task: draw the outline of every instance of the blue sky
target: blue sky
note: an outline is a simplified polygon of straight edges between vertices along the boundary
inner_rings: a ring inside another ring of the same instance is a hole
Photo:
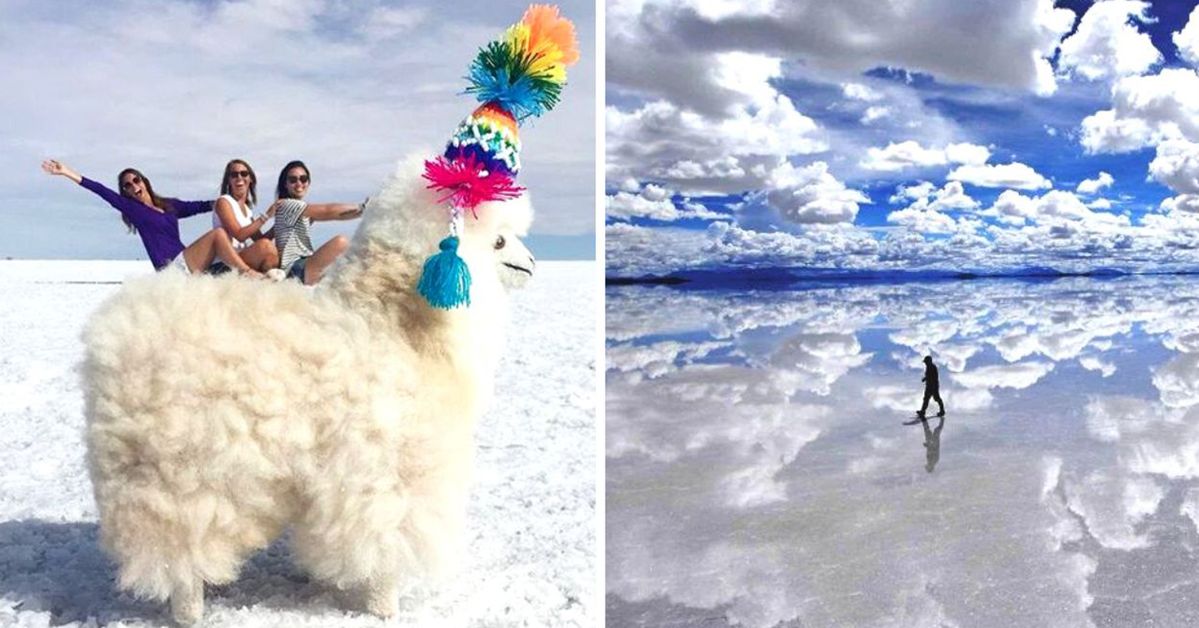
[[[40,161],[51,156],[112,187],[119,169],[134,165],[151,178],[158,193],[188,199],[215,198],[225,162],[234,157],[245,158],[258,173],[260,199],[271,199],[278,170],[290,159],[303,159],[313,171],[312,201],[356,201],[374,192],[406,154],[437,154],[457,123],[475,107],[462,79],[476,51],[520,18],[528,3],[469,1],[445,5],[428,2],[281,0],[54,2],[4,0],[0,32],[0,60],[9,88],[0,104],[0,257],[145,259],[139,238],[127,235],[114,212],[90,193],[39,171]],[[561,106],[523,128],[521,184],[529,188],[537,214],[528,243],[540,258],[595,258],[595,5],[589,1],[560,1],[563,14],[575,22],[582,59],[570,68]],[[182,235],[187,242],[212,227],[207,216],[183,221]],[[316,239],[352,232],[355,222],[320,225]]]
[[[624,0],[608,4],[607,18],[606,254],[609,274],[627,276],[683,269],[757,266],[998,270],[1043,265],[1070,271],[1106,267],[1156,271],[1199,267],[1199,75],[1199,17],[1192,2],[1014,0],[1010,2],[926,0],[887,4],[860,0],[833,3],[757,1],[741,3]]]

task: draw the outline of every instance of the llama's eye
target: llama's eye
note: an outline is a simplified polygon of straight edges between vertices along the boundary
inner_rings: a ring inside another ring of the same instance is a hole
[[[503,248],[506,244],[505,238],[500,234],[495,241],[494,245],[494,249],[499,250]]]

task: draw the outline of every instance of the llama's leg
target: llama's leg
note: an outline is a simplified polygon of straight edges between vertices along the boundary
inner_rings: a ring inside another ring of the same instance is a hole
[[[198,621],[203,614],[204,606],[204,584],[202,579],[194,578],[188,582],[176,583],[172,588],[170,596],[170,606],[173,619],[180,625],[190,625]]]
[[[401,582],[413,575],[415,558],[398,531],[405,515],[407,499],[398,493],[377,491],[359,492],[349,485],[346,490],[313,495],[309,505],[295,523],[291,540],[296,559],[312,576],[348,592],[355,605],[362,604],[369,612],[382,617],[392,617],[398,610]],[[340,483],[319,482],[308,488],[333,489]]]
[[[372,579],[362,589],[364,596],[364,603],[367,611],[382,618],[389,618],[395,615],[399,609],[400,585],[398,577],[392,575]]]

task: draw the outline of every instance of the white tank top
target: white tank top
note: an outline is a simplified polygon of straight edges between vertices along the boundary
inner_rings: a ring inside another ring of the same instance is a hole
[[[220,196],[232,205],[234,214],[239,226],[244,228],[252,223],[252,217],[248,207],[243,211],[238,201],[230,195]],[[253,242],[252,238],[242,241],[237,240],[231,235],[230,237],[233,247],[239,250],[248,246]],[[213,217],[213,227],[223,227],[219,216],[214,210]]]

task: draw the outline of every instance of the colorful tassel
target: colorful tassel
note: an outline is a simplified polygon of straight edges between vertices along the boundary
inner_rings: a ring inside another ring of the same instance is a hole
[[[529,51],[548,59],[556,55],[555,61],[568,66],[578,62],[579,53],[574,26],[569,20],[560,16],[558,8],[552,5],[531,5],[526,11],[520,23],[529,28]]]
[[[514,49],[509,42],[493,42],[481,50],[471,67],[467,92],[475,93],[480,102],[497,104],[513,114],[519,120],[539,116],[554,107],[559,100],[563,84],[546,72],[539,74],[532,71],[531,64],[534,59]]]
[[[502,40],[492,42],[481,49],[470,68],[468,93],[475,93],[480,102],[498,104],[519,120],[539,116],[556,106],[566,79],[565,67],[577,61],[578,51],[573,24],[568,20],[559,16],[557,7],[533,4],[526,12],[521,22],[509,28]]]
[[[426,259],[418,286],[418,292],[434,307],[442,309],[450,309],[465,305],[470,306],[470,294],[471,278],[469,268],[463,259],[457,255],[459,240],[457,236],[448,236],[439,243],[440,252]]]
[[[445,193],[437,202],[449,201],[452,206],[469,210],[475,215],[475,208],[483,202],[513,199],[519,197],[523,189],[515,184],[510,176],[502,172],[489,173],[484,164],[475,160],[474,155],[468,155],[463,159],[450,161],[442,157],[432,161],[426,161],[424,178],[430,182],[427,187]]]

